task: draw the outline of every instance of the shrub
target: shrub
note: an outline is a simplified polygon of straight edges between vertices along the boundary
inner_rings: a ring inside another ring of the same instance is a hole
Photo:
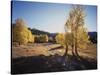
[[[45,35],[36,35],[35,38],[35,42],[42,43],[48,42],[48,37],[45,33]]]

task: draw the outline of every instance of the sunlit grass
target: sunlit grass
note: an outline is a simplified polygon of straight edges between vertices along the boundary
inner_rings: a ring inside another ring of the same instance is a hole
[[[50,49],[60,46],[60,44],[52,44],[48,45],[48,43],[37,43],[39,44],[36,43],[32,44],[19,46],[15,47],[17,46],[12,46],[12,58],[21,57],[35,56],[42,55],[48,56],[57,54],[62,56],[65,52],[65,49],[63,48],[59,48],[54,50],[50,50]],[[97,55],[97,53],[96,49],[97,51],[96,44],[91,44],[93,45],[89,45],[87,49],[78,49],[79,55],[86,58],[88,57],[89,58],[96,59]],[[69,48],[68,54],[71,55],[72,55],[71,50],[71,48]]]

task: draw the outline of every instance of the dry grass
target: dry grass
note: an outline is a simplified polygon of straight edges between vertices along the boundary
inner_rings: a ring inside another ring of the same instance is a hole
[[[39,44],[36,43],[34,44],[30,44],[26,46],[25,45],[19,46],[12,46],[12,58],[22,57],[25,56],[23,57],[32,56],[45,55],[46,56],[58,54],[59,55],[63,55],[65,51],[65,49],[64,48],[60,49],[62,48],[54,50],[50,50],[50,49],[60,46],[59,44],[55,44],[45,43],[37,43]],[[83,49],[78,50],[81,57],[82,56],[88,58],[96,59],[97,57],[97,53],[96,49],[97,51],[96,44],[91,44],[93,45],[89,45],[88,48],[83,50]],[[70,50],[68,52],[71,56],[71,50]]]

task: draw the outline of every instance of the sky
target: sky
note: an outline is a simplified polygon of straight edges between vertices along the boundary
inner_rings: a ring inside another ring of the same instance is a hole
[[[13,1],[12,4],[12,23],[15,23],[15,20],[19,18],[23,19],[27,25],[28,27],[33,28],[34,28],[45,31],[52,33],[56,33],[57,32],[61,33],[64,32],[64,26],[68,18],[69,13],[72,7],[72,5],[70,4],[53,3],[51,3],[37,2],[33,2],[17,1]],[[85,8],[84,12],[86,13],[85,22],[86,28],[87,26],[88,31],[97,31],[97,8],[96,6],[86,5],[84,6]]]

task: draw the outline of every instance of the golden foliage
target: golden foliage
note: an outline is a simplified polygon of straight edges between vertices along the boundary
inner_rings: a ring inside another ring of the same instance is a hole
[[[66,44],[65,43],[65,35],[60,33],[58,33],[55,38],[57,43],[58,43],[62,45]]]
[[[18,42],[20,44],[27,44],[29,42],[34,42],[34,38],[31,32],[32,31],[29,31],[24,22],[22,19],[17,19],[16,22],[15,26],[13,26],[12,30],[12,34],[13,36],[12,37],[14,42]]]
[[[40,35],[36,35],[35,38],[35,42],[39,42],[43,43],[48,42],[48,36],[46,34],[42,34]]]
[[[85,14],[82,6],[78,5],[77,5],[73,7],[69,14],[68,20],[67,21],[65,25],[65,30],[67,35],[68,35],[68,31],[70,31],[70,34],[72,35],[70,35],[68,40],[71,41],[67,43],[71,43],[69,45],[73,44],[75,47],[75,45],[80,48],[85,48],[87,44],[88,42],[89,44],[89,38],[88,33],[85,27],[84,28],[85,22],[84,24]]]
[[[87,31],[85,27],[83,28],[84,27],[79,27],[78,30],[77,37],[78,41],[77,39],[78,45],[78,47],[81,48],[85,48],[89,45],[86,45],[90,43],[89,38],[88,32]]]

